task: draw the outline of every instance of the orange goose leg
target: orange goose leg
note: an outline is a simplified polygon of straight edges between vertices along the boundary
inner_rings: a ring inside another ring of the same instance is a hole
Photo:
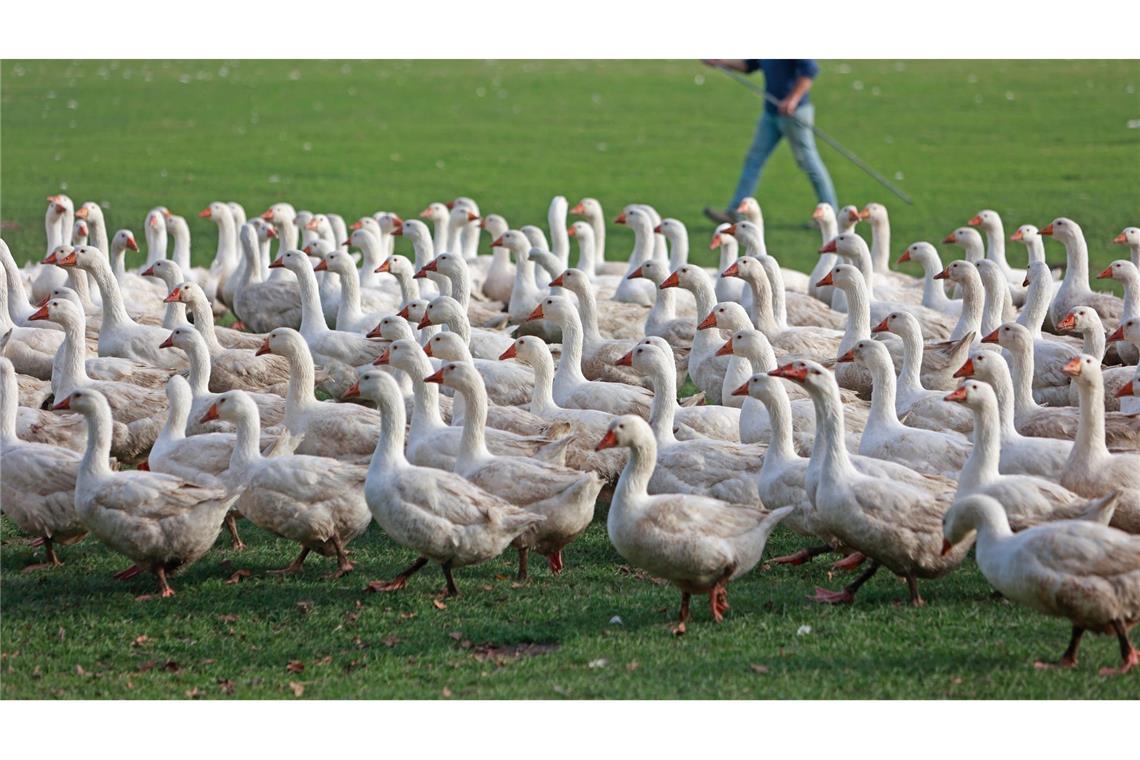
[[[419,557],[409,566],[402,571],[392,581],[385,581],[375,580],[368,583],[364,590],[374,592],[386,592],[399,590],[404,588],[409,577],[424,567],[428,561],[426,557]]]
[[[813,601],[830,604],[849,604],[853,602],[855,594],[861,586],[875,574],[879,568],[879,562],[872,560],[867,569],[852,582],[837,592],[818,587],[814,597],[808,597]]]

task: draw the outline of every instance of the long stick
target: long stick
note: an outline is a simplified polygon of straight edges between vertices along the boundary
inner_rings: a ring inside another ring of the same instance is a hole
[[[814,125],[805,123],[794,115],[787,116],[800,125],[808,127],[818,137],[906,203],[913,205],[913,200],[908,194],[896,186],[880,173],[821,129]],[[768,102],[778,107],[779,101],[741,73],[718,65],[717,68],[755,93],[761,96]]]

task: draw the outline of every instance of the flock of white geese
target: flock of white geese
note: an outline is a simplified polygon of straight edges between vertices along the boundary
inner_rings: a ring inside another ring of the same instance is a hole
[[[947,264],[929,241],[909,244],[897,260],[921,265],[920,278],[894,271],[887,208],[818,205],[812,216],[821,234],[818,263],[810,274],[786,268],[766,249],[762,211],[752,198],[711,239],[721,258],[716,270],[690,264],[687,227],[643,204],[629,204],[611,222],[633,230],[629,261],[607,260],[606,217],[597,200],[553,198],[546,225],[514,228],[467,197],[430,205],[414,220],[383,211],[353,222],[280,203],[249,219],[240,203],[215,201],[198,214],[218,225],[217,249],[209,268],[193,267],[188,222],[160,206],[145,216],[145,263],[129,266],[140,246],[130,230],[109,231],[100,205],[48,197],[46,258],[22,268],[1,241],[2,509],[47,557],[29,569],[60,565],[57,548],[89,535],[134,562],[119,578],[150,570],[169,597],[168,576],[207,554],[225,525],[239,549],[238,516],[300,548],[283,573],[298,572],[310,551],[336,559],[336,576],[353,570],[348,548],[373,522],[416,560],[391,580],[370,582],[373,591],[393,591],[430,561],[441,566],[448,594],[458,593],[452,571],[516,549],[520,578],[537,551],[555,575],[564,569],[563,552],[587,527],[606,488],[609,539],[626,561],[680,588],[678,632],[683,634],[692,594],[707,594],[714,620],[728,609],[726,585],[756,567],[777,523],[804,537],[805,548],[773,562],[798,564],[837,551],[835,567],[860,573],[841,590],[816,589],[818,603],[848,603],[880,567],[906,580],[912,604],[923,604],[917,582],[950,574],[975,546],[979,570],[1004,597],[1072,622],[1072,639],[1058,665],[1073,666],[1085,630],[1118,637],[1124,672],[1140,663],[1127,634],[1140,615],[1140,228],[1128,227],[1113,240],[1131,252],[1096,275],[1122,284],[1125,297],[1093,290],[1083,229],[1068,217],[1018,228],[1008,239],[1025,247],[1025,269],[1011,264],[1000,214],[985,209],[940,241],[957,255]],[[1046,238],[1065,247],[1063,277],[1046,263]],[[394,252],[400,237],[411,243],[411,257]],[[688,378],[697,392],[679,399]]]

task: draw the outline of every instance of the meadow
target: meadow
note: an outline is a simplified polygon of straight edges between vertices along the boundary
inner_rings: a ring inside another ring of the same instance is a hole
[[[762,567],[730,586],[727,620],[714,626],[702,602],[684,638],[670,636],[679,594],[626,566],[605,538],[606,504],[599,504],[594,524],[566,553],[567,571],[559,578],[538,567],[525,585],[513,582],[513,556],[457,573],[462,596],[441,601],[438,570],[425,570],[398,594],[364,594],[366,580],[391,577],[413,558],[374,528],[352,545],[357,572],[330,582],[319,558],[298,578],[263,575],[293,557],[293,547],[243,523],[248,550],[234,553],[222,537],[216,551],[175,579],[172,600],[134,601],[153,591],[151,578],[111,579],[128,562],[91,541],[63,549],[64,567],[22,575],[34,551],[6,519],[0,526],[0,695],[6,698],[1136,698],[1136,678],[1100,678],[1096,668],[1117,663],[1116,641],[1089,637],[1075,671],[1038,671],[1033,659],[1061,655],[1069,626],[995,599],[971,560],[948,578],[923,584],[926,608],[909,609],[903,584],[883,573],[866,585],[853,607],[823,608],[806,601],[816,585],[836,588],[847,580],[822,558],[802,567]],[[379,62],[350,61],[4,62],[0,66],[0,224],[19,262],[43,256],[43,196],[59,191],[104,204],[110,226],[140,229],[146,210],[161,203],[191,220],[195,263],[208,264],[216,244],[215,227],[195,214],[213,199],[239,199],[251,214],[280,199],[353,218],[382,208],[413,216],[429,202],[464,194],[513,223],[544,223],[551,195],[598,197],[612,218],[629,201],[644,201],[689,224],[693,259],[712,264],[701,207],[726,202],[761,105],[758,99],[720,74],[691,61]],[[1140,130],[1128,125],[1140,115],[1140,62],[825,61],[814,94],[818,124],[908,190],[916,204],[904,206],[827,147],[820,147],[844,203],[884,202],[892,212],[892,248],[942,237],[984,207],[1001,211],[1008,229],[1069,215],[1086,230],[1094,272],[1124,252],[1109,242],[1122,227],[1139,222]],[[811,268],[819,235],[805,226],[816,199],[783,148],[767,167],[760,191],[770,252],[792,266]],[[612,227],[609,256],[623,259],[633,239]],[[788,553],[801,543],[783,531],[771,541],[769,555]],[[253,572],[232,586],[224,581],[243,567]],[[1048,244],[1050,260],[1064,261],[1060,246]]]

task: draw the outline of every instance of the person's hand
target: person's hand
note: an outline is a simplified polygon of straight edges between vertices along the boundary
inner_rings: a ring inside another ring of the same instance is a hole
[[[800,97],[794,94],[789,95],[781,101],[778,107],[779,113],[784,116],[792,116],[799,104]]]
[[[726,65],[726,59],[701,59],[701,62],[706,65],[712,67],[722,67]]]

